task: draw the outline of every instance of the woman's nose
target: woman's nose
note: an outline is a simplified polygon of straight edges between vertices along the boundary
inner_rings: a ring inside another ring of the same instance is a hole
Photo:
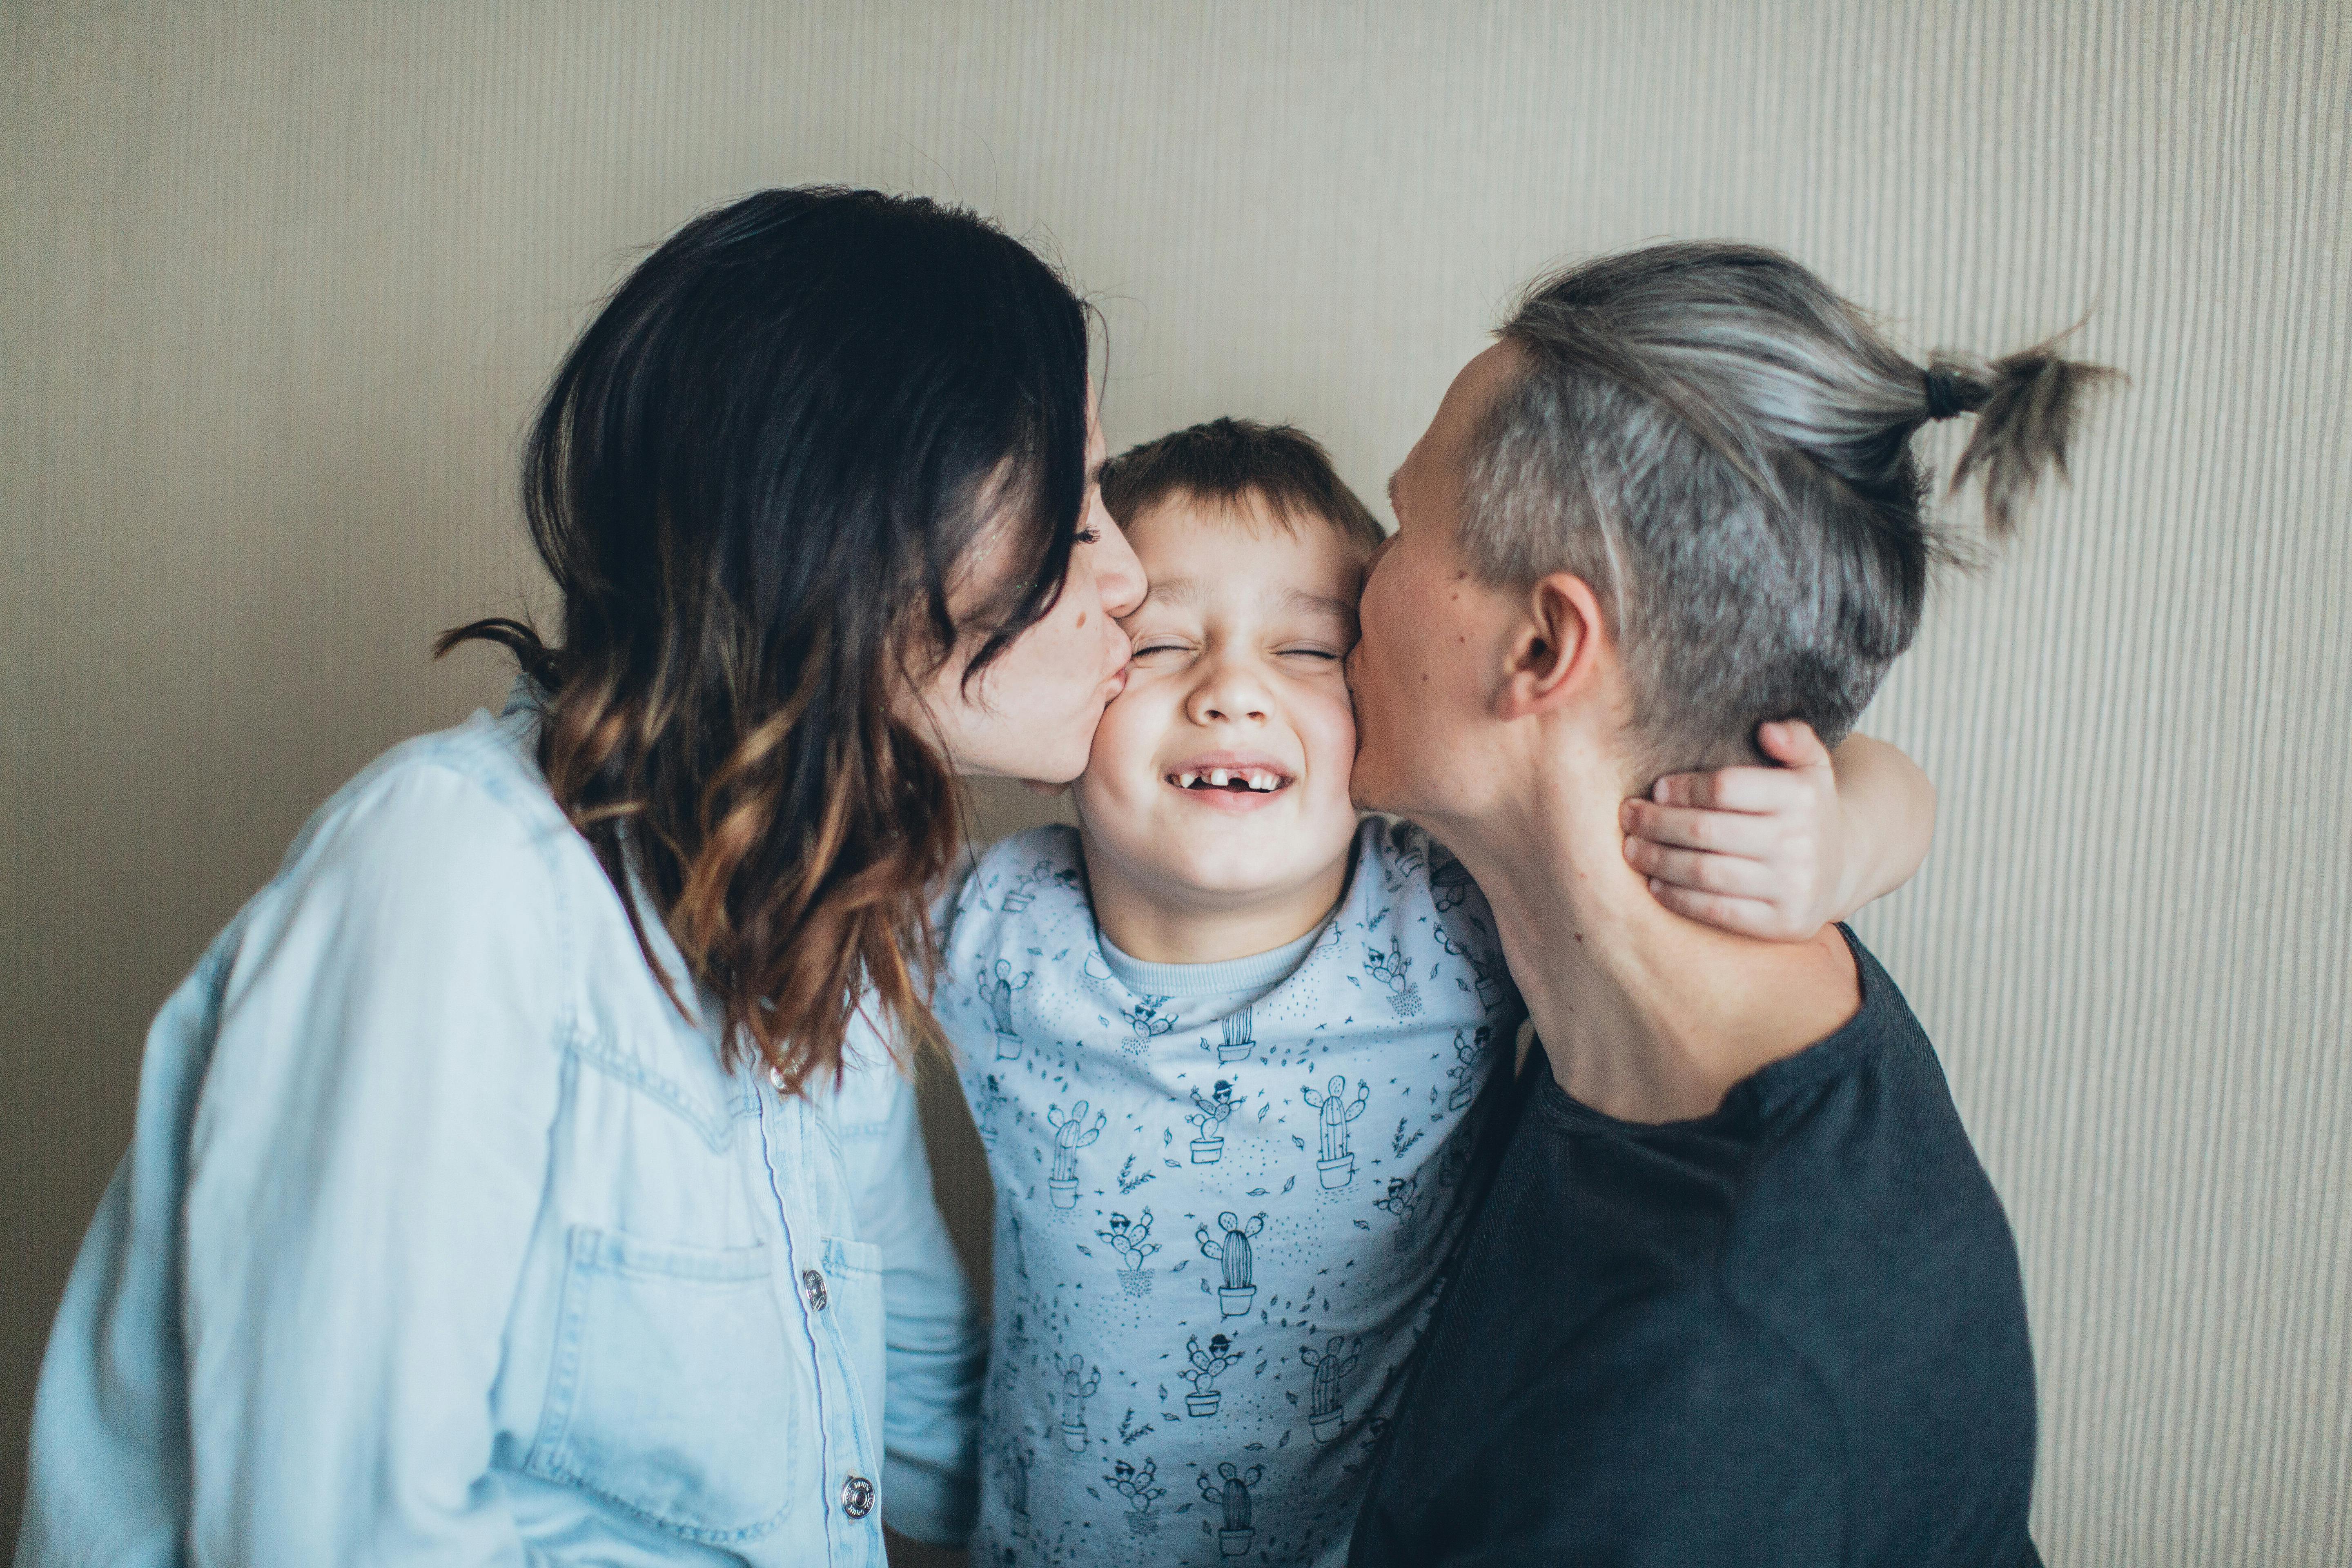
[[[1128,616],[1140,604],[1148,586],[1141,564],[1123,532],[1097,498],[1091,504],[1089,525],[1097,535],[1095,542],[1086,547],[1105,613],[1115,621]]]

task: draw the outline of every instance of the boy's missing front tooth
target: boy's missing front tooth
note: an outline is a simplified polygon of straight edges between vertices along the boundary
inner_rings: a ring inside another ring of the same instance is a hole
[[[1266,770],[1258,769],[1234,771],[1214,767],[1203,773],[1182,772],[1170,775],[1171,781],[1184,789],[1227,789],[1244,792],[1269,793],[1286,786],[1290,781],[1286,776]]]

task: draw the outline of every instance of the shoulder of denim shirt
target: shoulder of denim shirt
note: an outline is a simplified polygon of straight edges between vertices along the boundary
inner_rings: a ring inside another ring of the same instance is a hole
[[[540,715],[531,693],[519,683],[517,698],[496,719],[480,710],[457,726],[401,742],[364,770],[320,809],[289,852],[280,882],[340,867],[384,900],[398,900],[424,917],[445,913],[454,939],[495,943],[513,963],[513,984],[543,987],[550,1038],[587,1065],[663,1104],[688,1121],[714,1152],[732,1142],[735,1122],[756,1109],[755,1063],[725,1060],[686,963],[656,916],[644,918],[644,938],[688,1012],[681,1013],[649,969],[611,879],[550,794],[535,755]]]
[[[412,738],[391,748],[337,791],[303,826],[257,906],[324,898],[357,906],[369,921],[425,922],[440,943],[490,942],[505,960],[529,960],[547,984],[550,1007],[567,1014],[576,964],[583,871],[601,881],[602,872],[548,792],[532,754],[535,715],[512,711],[498,719],[480,711],[451,729]]]
[[[343,852],[394,854],[425,864],[458,861],[460,857],[492,852],[481,873],[567,875],[588,853],[548,790],[534,754],[536,711],[511,710],[497,719],[481,710],[453,728],[411,738],[390,748],[343,785],[313,815],[289,849],[279,877],[298,868],[332,844]]]

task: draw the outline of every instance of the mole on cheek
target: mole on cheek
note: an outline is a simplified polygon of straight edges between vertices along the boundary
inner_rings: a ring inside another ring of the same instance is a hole
[[[1086,623],[1087,617],[1087,612],[1081,612],[1076,618],[1076,626],[1082,628]]]

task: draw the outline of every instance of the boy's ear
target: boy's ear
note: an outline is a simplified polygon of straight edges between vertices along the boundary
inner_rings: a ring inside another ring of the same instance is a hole
[[[1523,619],[1509,641],[1504,677],[1496,699],[1496,718],[1507,721],[1557,711],[1582,695],[1599,670],[1607,635],[1596,595],[1589,584],[1573,574],[1554,573],[1538,579],[1526,593]]]

